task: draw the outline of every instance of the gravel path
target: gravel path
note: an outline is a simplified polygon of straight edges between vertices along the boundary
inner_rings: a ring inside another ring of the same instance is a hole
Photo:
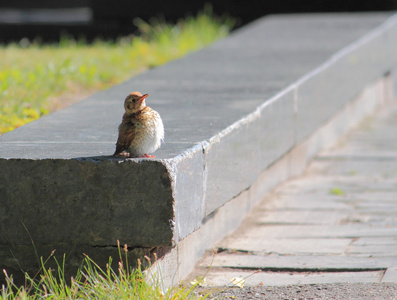
[[[237,287],[229,288],[222,292],[215,292],[209,295],[208,299],[242,299],[246,300],[253,299],[278,299],[314,299],[347,299],[368,300],[383,299],[381,300],[397,299],[397,284],[393,283],[341,283],[339,284],[317,284],[299,285],[276,287],[265,287],[261,286],[257,287],[249,287],[239,288]],[[200,291],[205,294],[209,291],[203,288]]]

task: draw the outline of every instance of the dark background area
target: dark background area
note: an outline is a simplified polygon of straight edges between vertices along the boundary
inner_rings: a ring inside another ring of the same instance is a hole
[[[194,1],[172,0],[165,1],[153,0],[61,0],[0,0],[0,43],[14,41],[18,42],[23,38],[33,39],[38,38],[43,41],[57,41],[62,34],[67,34],[76,38],[84,37],[88,40],[98,37],[106,39],[113,39],[136,32],[136,28],[133,23],[133,19],[140,18],[147,21],[152,17],[161,17],[168,21],[173,22],[188,15],[194,15],[203,8],[205,4],[211,4],[216,15],[227,15],[235,18],[238,25],[243,25],[255,19],[268,14],[292,13],[329,12],[360,12],[397,10],[397,0],[334,0],[330,1],[312,0],[301,1],[295,0],[262,1],[258,0],[216,0]]]

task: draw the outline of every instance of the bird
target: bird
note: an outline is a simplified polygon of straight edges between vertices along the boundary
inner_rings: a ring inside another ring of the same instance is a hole
[[[159,113],[148,106],[147,107],[145,99],[150,95],[148,94],[142,95],[140,92],[134,91],[127,96],[124,102],[124,107],[125,111],[122,118],[122,121],[118,128],[119,133],[116,145],[116,149],[113,156],[133,157],[152,158],[156,157],[148,154],[155,152],[161,145],[161,142],[164,141],[164,128],[162,120]]]

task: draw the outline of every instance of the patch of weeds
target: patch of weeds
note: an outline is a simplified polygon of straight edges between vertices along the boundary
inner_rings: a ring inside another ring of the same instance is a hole
[[[335,188],[330,189],[329,193],[333,195],[340,196],[344,196],[345,194],[345,192],[341,189],[337,187],[333,187]]]
[[[41,269],[34,277],[30,277],[27,273],[25,276],[25,286],[19,286],[14,283],[12,276],[9,276],[5,270],[3,270],[7,282],[1,286],[0,295],[1,299],[89,299],[133,299],[146,300],[159,299],[163,300],[190,299],[205,299],[207,296],[199,296],[192,293],[199,283],[188,288],[179,287],[175,287],[165,292],[161,290],[159,281],[148,278],[145,270],[143,270],[141,261],[138,258],[138,265],[135,269],[130,266],[127,257],[128,248],[126,244],[122,251],[118,242],[119,256],[119,261],[114,269],[112,265],[113,261],[111,257],[105,268],[102,268],[89,257],[85,256],[81,266],[76,275],[69,280],[65,276],[65,255],[62,261],[58,261],[53,255],[54,251],[46,261],[41,260]],[[46,263],[50,259],[54,259],[57,267],[55,269],[47,268]],[[144,257],[148,261],[150,266],[150,258]],[[121,252],[124,251],[124,258]]]

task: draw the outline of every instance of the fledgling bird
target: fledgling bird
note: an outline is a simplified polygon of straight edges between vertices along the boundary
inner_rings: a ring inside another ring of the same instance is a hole
[[[147,106],[145,100],[148,94],[143,95],[139,92],[136,91],[129,94],[124,101],[125,112],[122,118],[122,121],[118,128],[119,134],[115,149],[114,156],[135,157],[143,157],[154,158],[155,156],[148,155],[149,153],[153,153],[160,147],[161,143],[164,139],[164,128],[162,120],[159,113]]]

